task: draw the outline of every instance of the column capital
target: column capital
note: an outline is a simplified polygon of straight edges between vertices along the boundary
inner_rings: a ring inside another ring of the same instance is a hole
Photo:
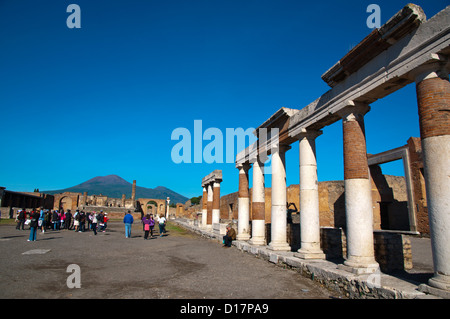
[[[350,100],[345,103],[346,105],[340,110],[336,113],[344,120],[342,121],[354,121],[358,120],[362,117],[368,112],[370,111],[370,106],[367,104]]]
[[[294,137],[299,140],[306,138],[309,139],[315,139],[323,134],[323,131],[321,130],[308,130],[304,128],[302,128]]]
[[[248,172],[248,171],[251,167],[251,163],[247,163],[248,162],[244,163],[238,163],[236,166],[236,168],[238,168],[240,174],[242,170],[242,174],[244,174],[244,172]]]
[[[445,60],[440,56],[436,54],[435,60],[437,61],[422,65],[412,71],[411,75],[416,83],[417,84],[424,80],[438,77],[442,79],[449,80],[450,62]]]
[[[279,152],[284,153],[291,149],[292,147],[290,145],[286,144],[281,144],[282,143],[278,144],[279,145],[273,147],[272,150],[272,154],[278,151]]]

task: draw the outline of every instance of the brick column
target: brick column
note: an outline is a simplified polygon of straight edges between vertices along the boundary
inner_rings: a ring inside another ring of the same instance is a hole
[[[252,200],[252,207],[251,211],[252,215],[252,237],[249,242],[250,244],[257,245],[266,245],[265,234],[265,196],[264,173],[264,163],[261,162],[259,158],[253,164],[253,177]]]
[[[135,203],[136,187],[136,180],[133,180],[132,189],[132,196],[131,196],[133,207],[135,207]]]
[[[345,199],[346,217],[347,249],[347,259],[340,268],[359,274],[364,273],[374,273],[379,267],[374,258],[373,225],[373,212],[371,190],[371,184],[368,167],[366,146],[364,124],[364,116],[370,109],[369,105],[357,104],[346,108],[341,114],[343,118],[344,170]]]
[[[213,195],[212,214],[212,224],[219,223],[220,223],[220,182],[219,180],[215,180],[213,184]]]
[[[208,196],[207,191],[207,187],[203,185],[202,205],[202,228],[206,228],[207,222],[207,200]]]
[[[422,149],[426,190],[434,269],[434,275],[428,282],[430,286],[450,291],[450,84],[448,78],[448,70],[439,70],[437,65],[432,65],[416,76],[416,87],[418,104],[420,128],[422,143]]]
[[[271,213],[271,241],[268,247],[269,249],[283,251],[290,251],[291,249],[287,241],[287,209],[286,205],[287,201],[286,178],[285,161],[285,152],[290,149],[290,146],[284,145],[279,145],[272,150],[272,168]]]
[[[212,215],[213,197],[213,188],[211,183],[210,182],[207,186],[207,195],[208,193],[207,200],[207,224],[206,222],[207,228],[212,228]]]
[[[294,256],[304,259],[325,259],[325,255],[320,247],[320,233],[319,210],[319,197],[318,188],[317,165],[315,147],[315,139],[323,133],[320,131],[312,131],[308,132],[304,132],[297,136],[299,140],[299,146],[300,196],[300,233],[301,247]]]
[[[249,228],[249,191],[248,170],[250,169],[250,165],[247,163],[238,165],[239,173],[239,181],[238,204],[238,227],[237,240],[246,241],[250,239]]]

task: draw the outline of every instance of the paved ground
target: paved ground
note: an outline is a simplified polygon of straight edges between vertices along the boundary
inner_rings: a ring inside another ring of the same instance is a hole
[[[220,244],[178,228],[170,228],[168,235],[149,240],[144,240],[141,224],[134,224],[132,232],[132,238],[126,239],[124,235],[123,224],[119,222],[110,222],[108,231],[94,236],[93,232],[77,233],[68,230],[48,231],[44,234],[38,233],[36,242],[28,242],[29,231],[20,231],[9,225],[0,225],[0,298],[41,298],[45,299],[76,298],[165,298],[176,299],[180,298],[195,299],[209,298],[220,299],[325,299],[342,297],[335,292],[331,292],[291,270],[284,269],[240,251],[234,247],[224,248]],[[67,271],[67,267],[72,264],[79,265],[81,272],[81,288],[67,288],[67,279],[72,273]]]

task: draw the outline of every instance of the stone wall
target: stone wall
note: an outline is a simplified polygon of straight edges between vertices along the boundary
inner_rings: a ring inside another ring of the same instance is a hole
[[[405,230],[409,230],[409,223],[407,206],[406,185],[404,177],[400,177],[387,175],[381,175],[376,182],[372,182],[372,192],[374,212],[374,229],[380,230],[382,222],[386,219],[384,224],[390,226],[385,229]],[[344,228],[346,224],[345,214],[344,181],[327,181],[325,182],[319,182],[319,198],[320,226],[325,227],[340,227]],[[238,220],[238,191],[221,197],[220,204],[220,218],[223,220]],[[300,210],[300,200],[299,185],[290,185],[287,189],[287,200],[289,204],[293,204],[290,208]],[[265,188],[265,220],[266,224],[271,224],[271,188]],[[386,216],[381,216],[382,211],[387,212]],[[252,198],[252,189],[250,189],[250,198]],[[250,200],[250,212],[252,204]],[[250,213],[250,221],[253,219]]]
[[[380,264],[380,270],[384,273],[391,273],[396,271],[400,271],[412,269],[412,261],[411,242],[409,238],[403,234],[384,231],[374,231],[374,242],[375,260]],[[321,247],[325,254],[328,260],[334,260],[338,261],[346,258],[346,236],[344,230],[341,228],[334,228],[329,227],[325,228],[321,228]]]

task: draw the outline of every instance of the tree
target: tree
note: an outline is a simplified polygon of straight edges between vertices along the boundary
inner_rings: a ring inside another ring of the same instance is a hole
[[[202,196],[197,196],[199,197],[193,197],[190,199],[191,203],[191,205],[195,205],[200,204],[200,199],[201,201]]]

